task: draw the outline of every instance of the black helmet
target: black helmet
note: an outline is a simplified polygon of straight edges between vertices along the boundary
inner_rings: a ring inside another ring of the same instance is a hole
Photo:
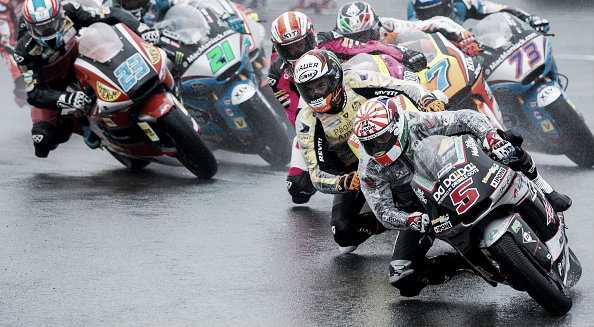
[[[453,0],[412,0],[412,5],[416,15],[418,19],[423,20],[438,16],[450,17],[453,9]]]
[[[113,3],[132,13],[137,19],[141,20],[148,9],[150,5],[150,0],[113,0]]]

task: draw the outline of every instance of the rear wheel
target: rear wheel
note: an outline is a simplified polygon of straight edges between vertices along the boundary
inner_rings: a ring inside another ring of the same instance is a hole
[[[511,235],[505,234],[490,248],[491,252],[495,258],[502,266],[502,270],[509,274],[510,284],[519,285],[539,304],[553,315],[560,316],[568,312],[572,306],[572,299],[565,294],[558,286],[544,275],[518,246],[513,239]]]
[[[132,158],[121,155],[110,150],[108,150],[109,153],[121,163],[126,167],[132,170],[139,170],[145,167],[150,164],[150,161]]]
[[[547,112],[551,115],[554,125],[560,136],[564,151],[567,157],[581,167],[586,168],[591,168],[594,164],[594,136],[582,118],[561,95],[556,101],[546,107]]]
[[[218,168],[216,160],[213,154],[203,141],[195,130],[193,125],[193,121],[190,116],[185,115],[177,106],[173,106],[169,112],[158,119],[158,125],[165,130],[173,142],[176,148],[179,152],[179,161],[189,170],[199,178],[204,179],[208,179],[215,175]]]

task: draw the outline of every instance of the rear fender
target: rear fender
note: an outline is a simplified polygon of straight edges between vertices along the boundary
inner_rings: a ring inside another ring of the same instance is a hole
[[[518,213],[514,213],[513,215],[492,220],[486,226],[483,232],[483,240],[487,248],[491,247],[494,244],[505,234],[510,233],[518,245],[523,248],[547,271],[551,269],[552,265],[553,256],[549,251],[548,247],[540,240],[536,234]]]

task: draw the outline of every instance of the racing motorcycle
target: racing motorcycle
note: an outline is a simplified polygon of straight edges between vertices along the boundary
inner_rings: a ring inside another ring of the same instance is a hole
[[[112,26],[102,23],[95,23],[86,29],[78,41],[79,55],[74,64],[74,71],[79,88],[96,99],[95,103],[86,115],[92,132],[100,138],[102,146],[119,161],[130,169],[141,169],[153,161],[166,164],[181,164],[198,177],[204,179],[212,177],[217,172],[217,163],[212,153],[201,139],[199,126],[172,93],[173,79],[167,67],[164,52],[142,40],[138,35],[122,24]]]
[[[250,38],[231,29],[219,18],[218,10],[211,9],[218,3],[200,1],[190,4],[175,5],[168,11],[163,20],[155,25],[162,33],[160,46],[170,55],[175,79],[179,81],[181,98],[189,111],[201,126],[202,136],[208,144],[214,148],[243,153],[257,154],[273,166],[284,166],[290,161],[291,149],[289,125],[283,110],[275,110],[272,103],[278,105],[277,101],[271,102],[264,96],[259,87],[260,79],[254,70],[250,55],[251,42]]]
[[[462,255],[475,273],[491,285],[506,284],[519,291],[525,291],[539,304],[553,315],[562,315],[568,312],[573,304],[567,290],[577,283],[581,275],[581,264],[569,246],[563,214],[554,211],[542,192],[524,175],[493,159],[483,152],[480,143],[471,134],[453,137],[431,136],[418,143],[413,161],[415,172],[411,185],[430,218],[430,229],[421,243],[430,245],[433,237],[447,242]]]
[[[471,29],[484,50],[478,57],[482,62],[487,80],[500,104],[504,123],[507,128],[514,128],[522,134],[529,149],[550,154],[564,154],[579,166],[588,168],[594,166],[594,136],[575,107],[568,98],[562,85],[553,56],[551,42],[545,35],[539,33],[528,24],[513,16],[506,13],[496,13],[483,19]]]
[[[502,129],[502,114],[490,88],[483,76],[483,70],[478,60],[465,54],[454,45],[440,33],[426,33],[415,29],[411,29],[399,34],[395,39],[394,43],[423,53],[427,59],[427,67],[417,73],[420,83],[426,86],[430,91],[441,90],[449,100],[449,106],[452,110],[461,109],[474,109],[484,114],[495,127]]]

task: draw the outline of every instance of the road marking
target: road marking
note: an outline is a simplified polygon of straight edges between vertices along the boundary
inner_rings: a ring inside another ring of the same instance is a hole
[[[555,54],[554,57],[558,59],[571,60],[594,61],[594,55],[583,55],[563,54]]]

